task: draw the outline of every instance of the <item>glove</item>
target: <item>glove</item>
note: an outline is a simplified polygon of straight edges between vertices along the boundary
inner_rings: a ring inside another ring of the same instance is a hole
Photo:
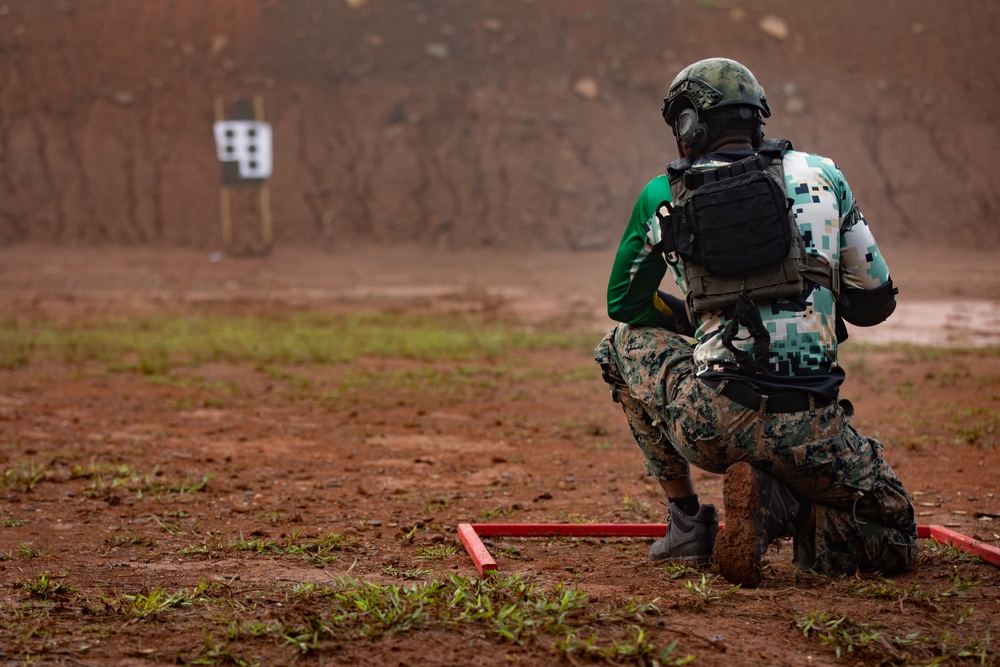
[[[667,328],[675,332],[686,336],[693,337],[695,333],[695,329],[687,316],[686,306],[682,300],[658,289],[653,299],[654,306],[668,322]]]

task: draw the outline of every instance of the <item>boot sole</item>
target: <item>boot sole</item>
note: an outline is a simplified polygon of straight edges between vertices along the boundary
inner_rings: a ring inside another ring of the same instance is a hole
[[[749,464],[741,462],[733,465],[727,470],[724,481],[725,528],[719,532],[713,553],[713,558],[722,576],[731,583],[750,588],[758,587],[762,578],[761,558],[758,552],[758,535],[760,531],[760,479],[758,471]]]
[[[658,560],[653,558],[648,558],[649,562],[654,565],[658,565],[670,563],[678,563],[687,566],[703,566],[712,563],[712,555],[701,555],[699,556],[667,557]]]

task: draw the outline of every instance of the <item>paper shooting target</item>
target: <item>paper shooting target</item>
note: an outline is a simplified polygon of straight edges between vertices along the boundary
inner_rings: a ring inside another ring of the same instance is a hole
[[[271,175],[272,158],[271,125],[265,122],[244,120],[217,121],[213,127],[216,142],[218,157],[225,167],[227,163],[235,163],[238,169],[238,179],[255,180],[266,179]]]

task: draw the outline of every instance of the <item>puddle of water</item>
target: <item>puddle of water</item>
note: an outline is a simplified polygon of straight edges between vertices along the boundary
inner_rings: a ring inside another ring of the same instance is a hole
[[[851,340],[882,344],[903,343],[931,346],[964,346],[975,347],[1000,345],[1000,302],[971,300],[956,301],[914,302],[910,301],[900,302],[892,316],[885,322],[875,327],[864,328],[849,326]]]
[[[865,342],[875,344],[891,344],[895,343],[947,347],[975,347],[1000,346],[1000,302],[984,300],[901,302],[888,320],[877,326],[864,328],[848,325],[850,336],[849,342]],[[595,309],[595,316],[601,323],[595,327],[595,331],[605,331],[614,325],[599,309]]]

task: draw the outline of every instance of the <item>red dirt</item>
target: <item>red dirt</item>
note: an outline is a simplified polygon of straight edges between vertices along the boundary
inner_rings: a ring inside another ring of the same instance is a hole
[[[673,145],[657,110],[673,73],[697,58],[728,54],[748,64],[762,80],[774,111],[766,133],[836,159],[852,184],[901,290],[899,312],[882,328],[854,331],[842,354],[859,429],[886,442],[886,456],[916,500],[919,519],[1000,545],[996,472],[1000,464],[1000,273],[996,175],[1000,10],[991,3],[843,0],[821,6],[796,0],[545,0],[398,0],[0,1],[0,307],[6,327],[43,319],[76,328],[96,319],[164,314],[420,313],[592,333],[595,344],[608,325],[602,298],[613,251],[636,192],[673,157]],[[269,369],[220,363],[173,370],[167,378],[38,360],[0,373],[0,520],[0,664],[239,664],[227,646],[264,664],[539,665],[588,661],[588,656],[556,657],[554,636],[517,646],[482,625],[436,625],[367,641],[323,633],[313,650],[299,652],[278,635],[236,637],[229,622],[303,623],[331,602],[296,598],[293,586],[345,576],[394,584],[401,569],[475,575],[455,535],[456,524],[470,521],[659,523],[665,519],[658,487],[643,476],[639,452],[585,349],[556,349],[460,364],[372,358],[350,365]],[[761,589],[728,592],[715,572],[673,574],[645,562],[649,539],[493,539],[489,545],[503,573],[517,572],[547,589],[563,584],[586,591],[592,609],[654,603],[657,611],[589,620],[585,629],[626,642],[637,629],[698,665],[969,664],[998,664],[998,568],[926,549],[915,568],[877,595],[878,579],[819,580],[793,574],[789,545],[770,551]],[[233,191],[234,242],[220,243],[219,168],[210,136],[215,103],[260,95],[275,133],[275,171],[270,183],[276,245],[262,244],[257,190]],[[230,604],[228,618],[214,605],[177,609],[142,621],[102,599],[193,587],[214,581],[213,601]],[[332,532],[351,540],[332,562],[223,548],[231,539],[314,540]],[[212,479],[201,492],[167,496],[100,484],[74,466],[129,470],[149,482]],[[794,624],[812,611],[884,634],[843,654]],[[372,381],[372,377],[444,377],[428,390],[413,391]],[[701,497],[722,506],[721,477],[696,474]],[[25,587],[44,575],[75,590],[47,598]],[[460,549],[442,560],[417,559],[428,545]],[[326,396],[349,379],[358,389],[347,396]],[[654,657],[618,655],[617,662],[655,664]],[[906,341],[950,345],[948,352],[911,347]],[[708,581],[719,600],[696,592]]]
[[[289,367],[286,378],[239,365],[215,364],[172,371],[173,381],[154,384],[141,374],[43,362],[0,372],[0,459],[5,470],[23,470],[32,463],[51,474],[29,491],[8,485],[2,516],[22,524],[0,528],[0,548],[12,557],[0,562],[2,626],[10,632],[5,658],[20,663],[30,653],[51,663],[136,664],[206,658],[201,628],[214,628],[198,611],[166,613],[153,622],[125,622],[109,610],[87,610],[70,599],[42,616],[48,635],[30,635],[12,611],[37,605],[22,585],[45,573],[89,594],[192,588],[202,579],[225,583],[232,596],[265,595],[244,618],[275,618],[278,591],[343,575],[391,583],[386,567],[476,575],[454,532],[461,522],[663,522],[658,486],[643,477],[640,454],[584,349],[517,354],[513,359],[475,361],[483,382],[416,393],[376,384],[333,411],[320,397],[341,378],[368,372],[454,370],[463,364],[374,359],[347,366]],[[9,317],[76,323],[107,316],[158,313],[289,313],[303,310],[467,313],[469,317],[593,330],[595,343],[606,323],[596,313],[600,267],[611,263],[608,253],[592,255],[587,266],[567,261],[580,254],[550,255],[452,255],[452,269],[468,272],[469,284],[448,286],[440,279],[447,252],[396,265],[397,273],[370,275],[360,269],[394,256],[378,248],[345,256],[285,249],[269,259],[211,261],[205,254],[185,251],[151,254],[143,250],[66,251],[32,247],[30,263],[21,252],[1,251],[0,303]],[[828,582],[793,575],[789,545],[769,553],[762,586],[704,604],[682,584],[700,582],[688,575],[675,580],[644,561],[650,539],[492,538],[488,543],[503,573],[521,573],[541,586],[563,583],[586,591],[597,606],[634,598],[656,604],[661,611],[637,621],[661,647],[679,639],[677,656],[696,655],[696,664],[835,664],[833,650],[793,627],[795,617],[817,610],[878,626],[888,635],[953,636],[979,638],[998,626],[997,567],[923,555],[915,570],[893,580],[907,594],[883,599],[851,594],[851,580]],[[945,525],[998,546],[996,483],[1000,363],[994,349],[939,355],[908,348],[866,348],[848,343],[843,354],[849,377],[844,392],[856,404],[858,428],[885,441],[888,460],[916,497],[919,523]],[[543,646],[518,647],[469,630],[435,628],[362,643],[329,638],[307,656],[276,644],[240,644],[267,663],[467,664],[470,649],[483,664],[551,664],[556,658]],[[214,559],[186,551],[217,536],[222,545],[240,536],[279,540],[294,533],[313,538],[335,532],[358,540],[340,559],[318,567],[298,557],[222,550]],[[163,498],[115,488],[94,495],[92,478],[71,475],[72,464],[133,467],[172,481],[214,475],[204,492]],[[582,292],[556,302],[539,288],[552,271]],[[722,507],[721,477],[699,472],[694,479],[703,498]],[[420,547],[453,544],[459,551],[441,561],[417,561]],[[333,288],[323,268],[349,276],[350,287]],[[957,578],[975,581],[973,588],[942,597]],[[294,376],[309,380],[310,393],[295,392]],[[924,647],[912,664],[924,664],[937,654]],[[220,397],[217,382],[238,390]],[[42,557],[19,554],[22,544]],[[95,641],[94,627],[110,628]],[[995,645],[985,656],[997,661]]]

